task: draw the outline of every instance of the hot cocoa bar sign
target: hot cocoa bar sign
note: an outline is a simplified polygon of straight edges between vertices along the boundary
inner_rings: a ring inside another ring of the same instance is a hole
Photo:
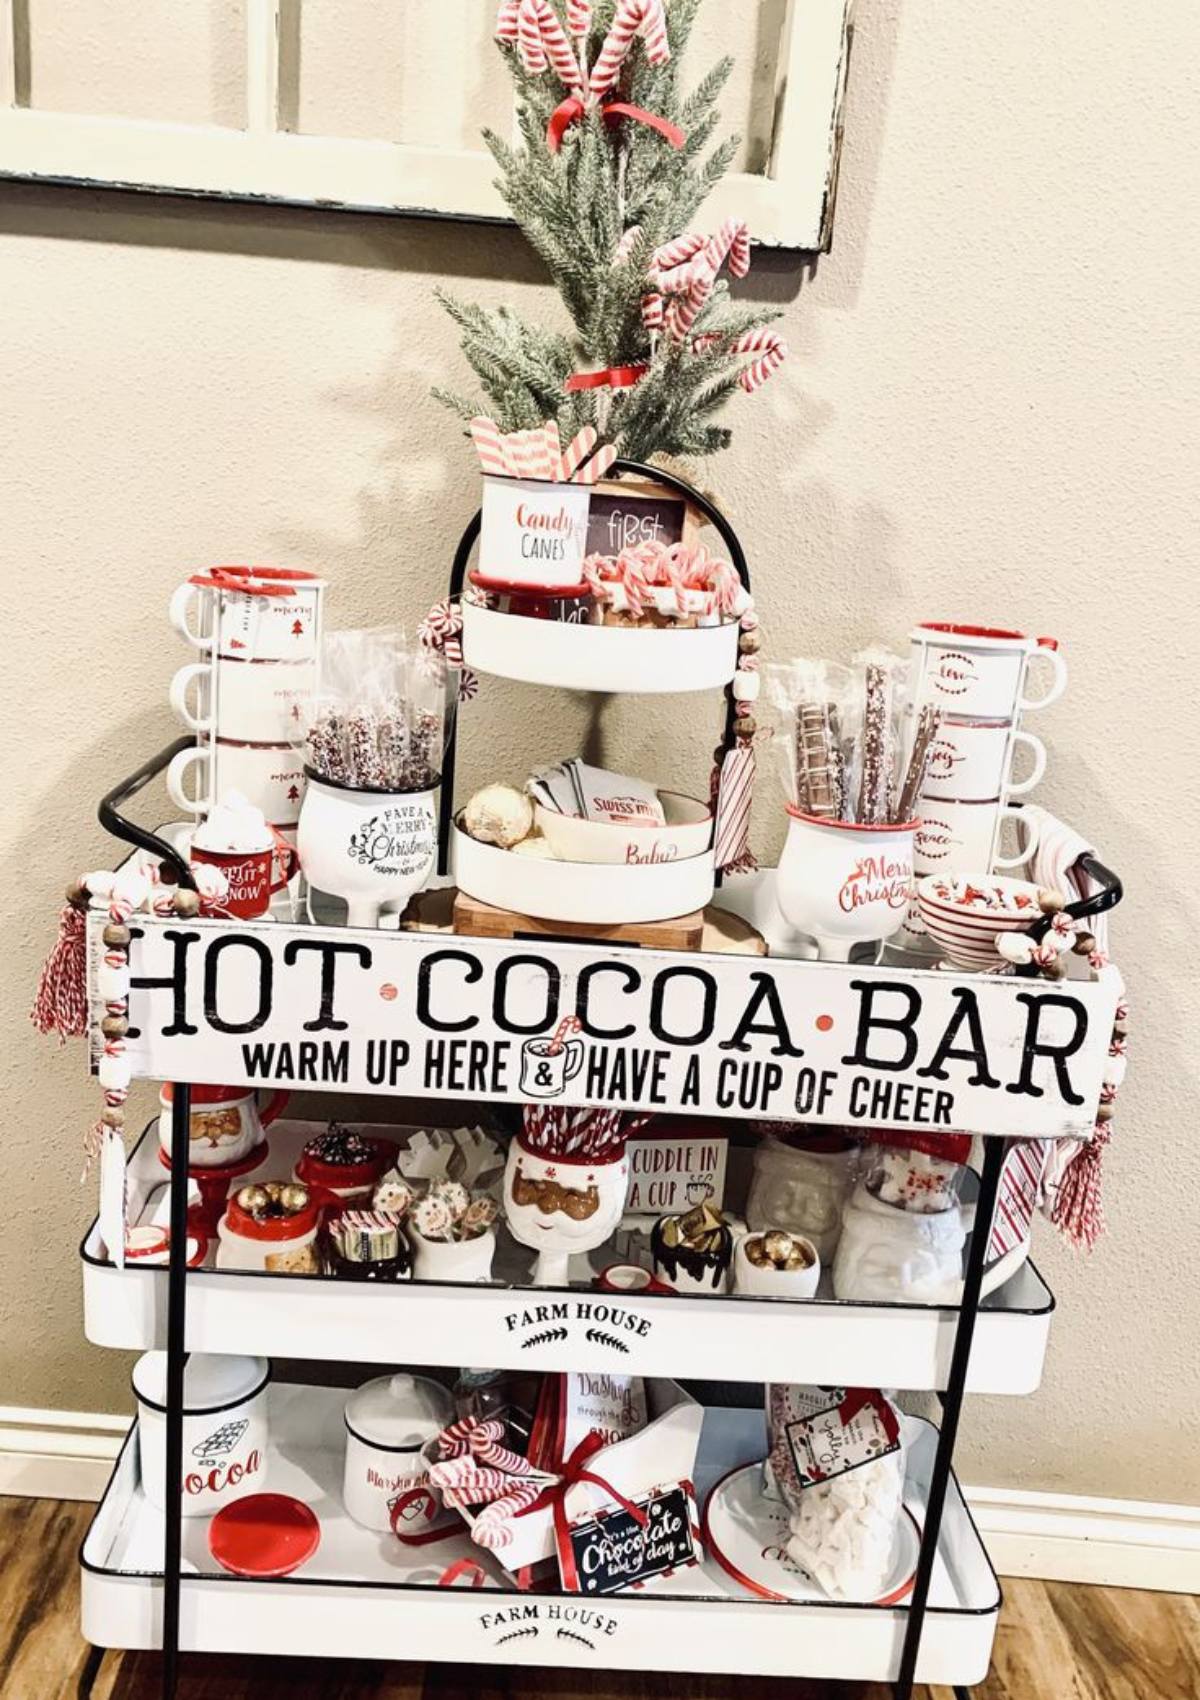
[[[135,1077],[222,1084],[268,1083],[415,1096],[521,1101],[530,1097],[690,1113],[789,1119],[862,1127],[948,1129],[1048,1137],[1088,1131],[1094,1121],[1116,1001],[1113,987],[930,972],[899,975],[882,968],[698,954],[693,958],[618,948],[598,955],[594,947],[350,930],[328,933],[283,924],[147,921],[133,927],[128,1054]],[[565,1015],[580,1022],[571,1047],[547,1046]],[[104,1006],[93,996],[94,1051]],[[93,970],[99,955],[99,926],[90,933]]]

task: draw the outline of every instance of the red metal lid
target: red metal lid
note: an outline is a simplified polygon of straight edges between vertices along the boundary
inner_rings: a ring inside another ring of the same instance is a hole
[[[212,1519],[208,1533],[209,1550],[216,1562],[231,1574],[244,1577],[271,1577],[287,1575],[315,1554],[320,1542],[320,1522],[310,1507],[292,1496],[275,1493],[249,1495],[221,1508]]]

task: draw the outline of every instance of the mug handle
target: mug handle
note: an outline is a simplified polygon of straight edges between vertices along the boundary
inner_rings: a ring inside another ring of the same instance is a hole
[[[172,595],[168,607],[169,621],[174,630],[195,648],[204,649],[210,648],[213,640],[193,630],[188,621],[188,613],[201,587],[185,580]]]
[[[998,848],[1003,823],[1006,818],[1017,819],[1025,833],[1025,842],[1016,855],[1010,858],[1002,858],[998,852],[993,856],[992,867],[994,872],[1021,866],[1026,863],[1037,847],[1039,832],[1037,824],[1029,818],[1027,811],[1007,807],[1000,810],[997,823],[996,843]]]
[[[191,712],[187,698],[191,681],[208,675],[210,681],[210,690],[213,670],[209,663],[200,662],[185,665],[176,672],[169,688],[170,705],[182,723],[191,730],[209,732],[213,730],[216,716],[211,710],[207,720]]]
[[[173,802],[188,813],[195,815],[203,814],[211,804],[207,795],[199,799],[189,797],[184,787],[184,776],[193,763],[201,758],[208,759],[210,753],[208,747],[197,745],[181,751],[173,758],[167,768],[165,777],[167,790]]]
[[[1010,745],[1008,768],[1011,775],[1012,759],[1018,741],[1032,750],[1034,759],[1034,769],[1030,776],[1019,782],[1014,783],[1007,777],[1005,783],[1005,794],[1008,798],[1023,796],[1034,788],[1043,776],[1047,760],[1045,746],[1039,738],[1022,730],[1018,730],[1013,733]]]
[[[566,1048],[569,1054],[568,1061],[564,1073],[564,1081],[573,1079],[582,1067],[584,1059],[584,1046],[581,1040],[575,1039],[567,1042]]]
[[[1023,711],[1048,706],[1059,698],[1065,689],[1067,681],[1067,672],[1065,659],[1057,647],[1057,640],[1040,636],[1037,640],[1038,647],[1030,652],[1026,667],[1026,676],[1033,661],[1043,659],[1051,663],[1052,679],[1047,693],[1035,700],[1022,695],[1018,700],[1018,710]]]
[[[263,1128],[267,1128],[283,1112],[290,1100],[290,1091],[281,1089],[275,1092],[265,1107],[260,1112],[260,1121]]]
[[[281,870],[281,878],[269,886],[269,894],[273,895],[285,889],[300,870],[300,863],[297,850],[289,843],[277,829],[271,828],[275,839],[274,860]]]

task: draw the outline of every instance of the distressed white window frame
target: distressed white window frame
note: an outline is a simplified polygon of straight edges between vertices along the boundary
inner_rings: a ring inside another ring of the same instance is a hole
[[[494,163],[486,152],[288,133],[279,128],[280,0],[247,0],[246,127],[241,129],[47,112],[16,104],[13,0],[0,0],[0,177],[329,207],[344,210],[508,223],[505,209],[493,185]],[[734,214],[747,219],[754,240],[768,246],[816,252],[829,247],[852,0],[789,0],[774,91],[775,121],[765,174],[730,174],[713,192],[705,212],[711,222]]]

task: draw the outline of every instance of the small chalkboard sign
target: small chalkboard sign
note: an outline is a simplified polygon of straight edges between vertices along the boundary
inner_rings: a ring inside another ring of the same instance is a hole
[[[634,1501],[648,1516],[644,1526],[621,1507],[571,1525],[569,1534],[580,1594],[606,1595],[699,1561],[693,1537],[693,1513],[690,1495],[682,1483]]]
[[[682,541],[691,543],[698,526],[698,515],[685,498],[655,483],[644,481],[614,481],[597,483],[591,494],[585,553],[615,556],[625,549],[652,542],[668,545]]]

